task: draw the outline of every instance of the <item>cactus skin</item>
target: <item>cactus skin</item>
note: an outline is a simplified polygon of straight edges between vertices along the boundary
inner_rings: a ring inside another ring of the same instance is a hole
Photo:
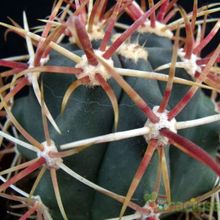
[[[115,131],[115,113],[106,91],[99,86],[81,85],[71,96],[63,113],[61,113],[61,104],[65,93],[71,83],[78,79],[73,75],[41,72],[38,82],[42,84],[43,98],[55,121],[62,133],[58,133],[50,123],[48,131],[50,138],[54,141],[58,151],[62,151],[62,145],[67,143],[108,134]],[[166,195],[168,204],[169,202],[166,185],[162,180],[156,190],[155,188],[158,179],[159,153],[160,146],[157,146],[146,172],[140,179],[140,183],[131,198],[133,207],[123,212],[122,204],[108,196],[102,194],[76,180],[62,170],[61,166],[56,170],[61,198],[65,212],[69,220],[101,220],[133,213],[135,209],[140,216],[132,219],[150,219],[154,220],[163,219],[158,209],[160,204],[156,199],[155,203],[148,199],[147,194]],[[141,167],[147,147],[146,137],[140,136],[130,138],[123,140],[93,145],[76,154],[63,158],[64,164],[81,176],[98,185],[119,195],[128,196],[137,169]],[[35,57],[30,56],[29,62],[24,68],[24,63],[7,63],[12,69],[20,66],[20,71],[33,67],[74,67],[76,63],[67,59],[62,52],[49,51],[49,62],[41,64],[41,58],[48,58],[45,53],[43,57],[39,56],[42,44],[48,51],[47,40],[58,41],[58,34],[70,34],[71,43],[59,45],[81,58],[85,52],[88,60],[92,58],[108,70],[106,51],[115,43],[116,31],[112,29],[108,47],[105,48],[103,58],[94,57],[92,49],[98,49],[104,40],[89,40],[86,31],[83,18],[87,14],[83,7],[72,17],[68,17],[67,22],[61,19],[60,26],[50,31],[50,22],[46,24],[42,35],[47,41],[36,39],[36,35],[29,34],[37,47]],[[164,147],[170,182],[172,202],[184,202],[209,191],[213,186],[216,180],[216,175],[211,169],[220,175],[220,166],[206,162],[207,167],[177,149],[172,145],[168,144]],[[129,69],[154,72],[159,67],[172,62],[173,43],[169,38],[150,33],[142,33],[138,30],[133,29],[134,33],[124,40],[122,46],[136,44],[133,52],[116,50],[112,57],[115,68]],[[29,93],[22,97],[14,99],[12,111],[16,119],[29,134],[41,143],[45,141],[46,137],[42,120],[42,111],[33,88],[29,87]],[[122,83],[120,87],[112,72],[112,77],[107,81],[114,92],[119,108],[119,119],[117,131],[127,131],[144,127],[148,119],[142,111],[141,106],[125,92]],[[219,134],[220,126],[219,122],[215,122],[196,127],[178,130],[178,134],[195,143],[206,151],[209,155],[214,156],[219,145]],[[124,76],[125,81],[131,86],[130,91],[134,89],[146,102],[151,109],[161,104],[166,87],[166,82],[151,80],[130,76]],[[40,196],[43,205],[47,206],[54,220],[66,219],[55,193],[54,178],[52,182],[52,172],[55,168],[47,167],[46,173],[42,177],[34,193]],[[178,122],[196,119],[216,114],[211,99],[199,89],[184,109],[175,117]],[[166,109],[172,110],[189,89],[189,86],[174,84],[170,100]],[[170,8],[177,10],[174,6],[175,1],[161,0],[161,2],[150,6],[149,10],[152,28],[154,13],[159,12],[161,16],[166,5],[172,3]],[[142,16],[141,8],[136,11],[134,1],[130,1],[129,14],[136,25]],[[36,158],[37,154],[21,146],[17,146],[19,153],[29,161]],[[38,214],[39,203],[31,197],[32,203],[27,206],[28,210],[21,219],[25,219],[32,212]],[[123,10],[119,8],[120,4],[128,4],[128,2],[118,0],[112,15],[108,20],[110,25]],[[193,81],[190,75],[183,69],[176,68],[176,77]],[[63,2],[59,0],[49,19],[54,20]],[[141,49],[148,54],[147,58],[141,56],[136,60],[136,50]],[[10,179],[0,186],[0,193],[10,186]],[[180,10],[184,21],[182,25],[189,28],[184,12]],[[190,35],[187,34],[185,41],[185,47],[190,46]],[[93,8],[92,14],[96,14],[97,1],[103,4],[104,0],[97,0]],[[153,209],[153,215],[145,217],[143,213]],[[20,30],[11,29],[28,38],[26,33]],[[205,163],[204,155],[197,149],[198,154],[202,157],[201,161]],[[167,24],[161,17],[161,24],[164,28]],[[98,21],[92,25],[100,25],[102,15]],[[160,70],[163,74],[168,75],[168,70]],[[48,159],[41,155],[41,163]],[[16,125],[9,113],[9,120]],[[21,134],[18,138],[27,141]],[[10,112],[3,101],[3,107]],[[194,0],[194,9],[198,6]],[[1,22],[0,25],[11,28]],[[182,57],[177,57],[177,61],[181,61]],[[67,32],[62,32],[65,26]],[[0,60],[0,66],[5,64]],[[12,178],[17,179],[17,173]],[[155,123],[149,116],[150,122]],[[31,58],[36,62],[31,63]],[[192,26],[192,32],[196,29]],[[163,129],[157,130],[162,133]],[[30,55],[30,44],[28,51]],[[175,45],[179,44],[175,40]],[[37,166],[32,166],[34,170]]]
[[[51,126],[50,133],[57,146],[72,141],[110,133],[113,128],[113,114],[111,105],[106,95],[100,88],[89,88],[81,87],[71,97],[64,114],[58,114],[64,92],[72,81],[74,77],[57,74],[45,74],[41,76],[44,84],[45,98],[46,102],[62,132],[60,136]],[[64,160],[67,165],[75,171],[90,180],[95,182],[104,187],[122,195],[126,194],[131,181],[146,148],[146,141],[141,137],[93,146],[89,149]],[[78,220],[94,219],[99,220],[119,215],[121,205],[110,198],[95,192],[91,189],[72,179],[61,171],[58,171],[58,179],[63,203],[69,219]],[[203,193],[211,188],[215,180],[215,174],[207,168],[170,146],[167,150],[173,202],[181,202]],[[44,140],[42,129],[40,108],[30,88],[29,95],[16,100],[13,111],[17,118],[24,128],[40,141]],[[148,61],[141,59],[136,62],[120,55],[115,56],[115,65],[125,68],[150,71],[161,65],[170,62],[172,51],[169,44],[165,48],[160,47],[161,38],[154,37],[155,45],[146,44],[144,49],[148,51],[149,55]],[[110,79],[113,89],[117,95],[120,108],[120,115],[118,131],[122,131],[142,127],[147,119],[120,88],[116,85],[114,81]],[[201,146],[209,153],[214,155],[218,142],[219,122],[210,125],[184,130],[181,134]],[[151,80],[145,80],[126,76],[126,80],[152,107],[160,104],[164,89],[165,83]],[[214,114],[213,105],[200,89],[190,103],[177,118],[179,121],[194,119],[204,116]],[[48,172],[42,179],[35,194],[39,194],[44,202],[49,208],[54,219],[61,219],[53,191],[50,177]],[[153,191],[156,175],[158,156],[155,155],[134,196],[136,203],[143,205],[145,193]],[[169,109],[175,105],[180,97],[184,95],[189,87],[181,85],[174,85]],[[55,53],[50,56],[50,64],[58,62],[65,66],[72,66],[72,63]],[[176,69],[176,75],[185,79],[191,79],[183,69]],[[22,154],[29,159],[33,157],[27,151],[21,150]],[[30,122],[34,120],[34,127]],[[72,46],[67,46],[70,51]],[[83,51],[75,52],[79,54]]]
[[[59,114],[62,98],[69,83],[73,82],[73,77],[66,77],[60,74],[54,76],[45,74],[42,76],[45,88],[48,93],[45,97],[46,101],[53,111],[53,116],[56,117],[56,121],[62,131],[62,135],[59,135],[52,127],[50,130],[51,137],[58,146],[62,144],[83,138],[92,137],[112,132],[113,113],[111,105],[105,93],[99,88],[90,88],[82,87],[78,89],[69,102],[64,114]],[[61,171],[59,173],[59,184],[64,183],[64,187],[60,184],[62,197],[67,204],[72,204],[66,210],[70,217],[72,212],[74,215],[73,219],[89,219],[89,212],[93,197],[94,191],[69,177]],[[92,181],[95,182],[98,170],[99,167],[106,148],[106,144],[100,144],[102,145],[95,146],[75,156],[74,159],[66,159],[65,162],[68,166],[73,168],[78,173]],[[35,124],[34,129],[32,129],[32,125],[28,122],[30,120],[25,111],[20,111],[19,107],[28,109],[29,102],[33,103],[33,108],[30,117],[33,113],[39,119],[41,116],[41,111],[32,91],[30,91],[29,97],[17,101],[14,110],[16,117],[32,136],[37,137],[42,143],[44,140],[44,136],[42,132],[42,126],[41,121],[37,120],[38,124]],[[47,186],[52,184],[51,179],[49,173],[44,176],[36,193],[47,195],[43,200],[45,199],[47,204],[51,209],[54,217],[58,219],[62,218],[58,210],[56,199],[55,200],[53,189]],[[62,57],[57,58],[57,54],[51,56],[51,62],[60,62],[64,65],[71,66],[73,62],[68,62]],[[112,81],[112,87],[119,98],[122,90]],[[34,155],[29,155],[29,152],[22,153],[29,158],[34,158]],[[115,66],[121,65],[120,64],[116,57]],[[79,125],[84,124],[84,129]],[[54,91],[53,88],[59,88]],[[69,189],[74,188],[74,190]],[[47,193],[45,194],[45,189]]]
[[[120,143],[116,142],[109,145],[103,161],[99,177],[99,184],[121,194],[126,194],[128,188],[138,166],[142,158],[146,144],[143,138],[139,137],[132,140],[129,139]],[[180,152],[171,145],[168,150],[168,157],[170,172],[172,198],[174,202],[182,202],[201,194],[209,189],[213,186],[215,179],[214,173],[205,167],[201,167],[199,163]],[[219,123],[203,126],[198,129],[188,129],[181,132],[181,135],[188,138],[198,144],[211,154],[214,155],[218,144],[218,135],[220,127]],[[177,118],[179,121],[189,120],[201,117],[214,114],[212,102],[204,95],[202,91],[199,91],[189,104]],[[124,130],[139,127],[145,122],[145,119],[136,108],[132,108],[132,103],[126,95],[121,98],[119,130]],[[154,106],[160,102],[163,92],[164,83],[157,83],[153,81],[131,78],[133,79],[127,79],[132,86],[140,94],[150,103]],[[114,201],[97,193],[93,209],[94,215],[94,219],[105,219],[111,216],[117,216],[120,211],[121,206]],[[158,159],[156,155],[143,178],[134,197],[140,203],[144,204],[144,193],[153,192],[156,175],[156,165]],[[162,64],[167,62],[171,55],[171,50],[156,48],[149,48],[149,59],[150,63],[154,68]],[[173,97],[171,98],[169,108],[173,107],[178,100],[188,89],[184,86],[176,85],[173,89]],[[186,79],[191,78],[182,70],[177,70],[176,75]],[[133,63],[129,62],[132,67],[141,67],[140,62],[135,66]],[[157,60],[158,52],[161,56],[159,61]],[[127,115],[131,115],[136,117],[127,117]]]

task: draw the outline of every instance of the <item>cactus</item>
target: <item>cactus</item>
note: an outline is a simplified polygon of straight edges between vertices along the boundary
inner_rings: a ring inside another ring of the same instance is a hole
[[[162,0],[157,3],[149,0],[147,11],[145,1],[141,1],[141,7],[134,1],[118,1],[108,9],[106,0],[88,1],[70,1],[58,0],[51,14],[42,29],[41,35],[30,32],[25,12],[23,15],[24,27],[2,23],[0,24],[23,37],[27,43],[28,57],[16,57],[0,60],[0,66],[11,68],[1,73],[2,77],[8,77],[2,81],[1,104],[1,112],[11,130],[5,126],[0,132],[0,136],[14,144],[16,154],[27,160],[23,163],[18,164],[0,172],[3,183],[0,187],[1,196],[9,200],[18,201],[27,209],[21,219],[26,219],[34,214],[37,219],[64,219],[83,220],[90,219],[99,220],[117,217],[116,219],[161,219],[167,214],[177,210],[176,203],[184,204],[188,201],[190,206],[202,201],[217,191],[218,187],[212,189],[220,173],[220,167],[214,158],[219,144],[220,118],[216,102],[204,93],[204,90],[212,92],[213,96],[219,92],[219,80],[217,63],[219,63],[220,45],[206,57],[201,56],[201,52],[214,37],[219,29],[219,21],[215,19],[208,19],[207,15],[219,10],[217,3],[202,7],[194,0],[193,12],[187,14],[184,9],[177,5],[176,1]],[[126,14],[134,21],[129,27],[117,21],[121,14]],[[30,175],[32,179],[29,184],[30,192],[16,184]],[[207,22],[216,23],[208,35],[204,34]],[[6,189],[11,188],[21,195],[11,195]],[[179,20],[171,21],[176,13],[180,14]],[[14,97],[28,87],[28,93]],[[160,202],[161,196],[165,198],[163,208]],[[185,37],[180,34],[181,29],[185,29]]]

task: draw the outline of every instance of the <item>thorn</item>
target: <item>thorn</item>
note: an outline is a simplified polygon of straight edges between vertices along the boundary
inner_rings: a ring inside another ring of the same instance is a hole
[[[179,149],[194,159],[202,163],[208,167],[212,170],[219,176],[220,176],[220,166],[214,161],[210,155],[201,148],[189,140],[181,136],[170,131],[168,130],[170,129],[163,128],[165,129],[161,129],[160,134],[168,138],[170,142],[174,145]]]
[[[27,167],[30,165],[31,165],[37,161],[37,159],[36,159],[29,161],[22,164],[20,164],[16,166],[11,167],[5,170],[0,172],[0,176],[10,173],[12,173],[16,171],[18,171]]]
[[[142,136],[148,134],[150,130],[148,127],[142,127],[144,128],[140,128],[126,131],[117,132],[109,134],[91,138],[86,139],[73,142],[64,144],[60,146],[60,149],[64,150],[66,149],[82,147],[86,145],[91,145],[108,142],[116,141],[134,137],[138,136]]]
[[[98,81],[105,92],[108,96],[112,104],[114,112],[114,126],[116,132],[118,124],[119,116],[119,112],[118,101],[116,96],[110,85],[105,80],[102,76],[101,74],[97,73],[95,76],[96,80]]]
[[[99,57],[97,57],[106,69],[120,86],[128,95],[131,99],[144,114],[154,123],[158,122],[158,117],[156,116],[148,105],[130,85],[119,75],[117,71],[108,64],[103,58]]]
[[[23,136],[26,140],[28,140],[31,144],[37,148],[42,151],[44,148],[41,143],[40,143],[27,132],[20,124],[16,119],[9,108],[2,95],[0,93],[0,98],[6,111],[8,116],[13,124],[16,128]],[[27,145],[26,146],[27,148]]]
[[[18,219],[20,220],[25,220],[31,217],[31,215],[35,213],[36,212],[38,207],[37,203],[35,203],[35,205],[28,210],[25,214],[21,216],[22,217]]]
[[[198,87],[192,86],[185,95],[176,105],[168,114],[168,119],[170,120],[180,113],[192,98],[194,96],[198,89]],[[202,83],[206,78],[210,70],[210,69],[214,64],[219,55],[220,49],[220,44],[219,44],[209,61],[208,63],[199,77],[198,79],[197,77],[197,82]]]
[[[185,25],[186,39],[184,50],[185,52],[185,57],[186,59],[190,59],[192,54],[194,43],[194,36],[193,34],[191,25],[188,16],[187,18],[187,14],[184,9],[180,6],[179,7],[179,11],[184,20]]]
[[[216,35],[220,27],[220,20],[218,20],[218,21],[208,35],[198,44],[196,48],[193,49],[193,53],[196,55],[200,53],[201,51]]]
[[[64,164],[63,163],[60,165],[60,169],[61,169],[66,173],[71,176],[75,179],[93,189],[115,200],[121,203],[123,203],[124,199],[124,197],[99,186],[92,182],[86,179],[75,172],[68,167]],[[128,206],[134,210],[135,210],[141,213],[146,215],[149,214],[150,210],[143,208],[139,206],[132,202],[129,202]]]
[[[50,112],[45,102],[41,102],[41,92],[39,87],[38,80],[36,75],[33,75],[32,78],[32,85],[34,92],[39,104],[40,104],[41,108],[44,108],[45,112],[46,115],[48,119],[58,133],[61,134],[61,132],[58,126],[53,118],[53,117]]]
[[[80,45],[84,51],[87,58],[89,64],[92,65],[96,66],[98,63],[98,62],[93,49],[92,46],[92,45],[87,32],[84,25],[82,23],[79,17],[75,16],[74,18],[73,16],[71,20],[69,20],[70,24],[72,24],[72,28],[70,29],[73,33],[73,35],[75,31],[76,32]],[[74,30],[71,29],[74,28]]]
[[[120,212],[120,219],[122,218],[127,208],[128,204],[132,198],[133,195],[141,180],[150,162],[157,145],[157,140],[153,140],[152,138],[149,143],[143,158],[142,159],[137,170],[130,186],[124,201],[123,204],[122,208]]]
[[[160,153],[159,152],[160,163],[163,179],[163,181],[165,189],[167,200],[168,204],[171,204],[171,194],[170,183],[170,179],[169,174],[168,167],[167,163],[166,158],[164,147],[165,146],[162,146],[159,151]]]
[[[200,126],[211,123],[215,122],[220,121],[220,114],[215,114],[217,115],[213,115],[205,117],[204,117],[197,119],[187,121],[177,122],[176,124],[176,128],[177,130],[189,128],[193,127]]]
[[[109,41],[111,37],[114,26],[116,21],[119,14],[120,8],[122,4],[123,0],[118,0],[110,18],[108,19],[107,24],[108,22],[107,28],[106,28],[104,37],[101,42],[100,47],[99,46],[100,51],[105,51],[106,48]]]
[[[105,52],[103,55],[103,58],[108,59],[112,56],[115,51],[119,48],[121,44],[127,40],[141,25],[143,25],[147,18],[161,5],[164,1],[165,0],[163,0],[159,2],[149,10],[145,13],[139,18],[124,32],[120,35],[120,37],[115,40],[112,44]]]
[[[33,172],[45,163],[45,159],[43,158],[41,158],[39,159],[23,170],[19,173],[12,177],[4,183],[1,185],[0,186],[0,192],[4,191],[5,190],[12,185],[28,175]]]
[[[167,107],[167,106],[169,102],[173,86],[174,78],[175,77],[176,63],[178,55],[179,41],[180,28],[178,28],[176,33],[174,46],[173,47],[173,51],[171,63],[169,72],[169,76],[166,87],[164,94],[163,99],[158,110],[159,114],[160,113],[164,112]]]
[[[50,171],[52,181],[55,194],[57,202],[59,208],[63,218],[65,219],[63,220],[68,220],[68,218],[65,212],[61,198],[59,187],[57,179],[56,169],[55,168],[51,168]]]
[[[61,114],[63,114],[67,104],[70,97],[78,87],[84,84],[85,84],[89,83],[90,79],[89,81],[89,77],[85,76],[87,77],[84,77],[80,79],[73,81],[71,85],[69,86],[64,95],[61,106]]]

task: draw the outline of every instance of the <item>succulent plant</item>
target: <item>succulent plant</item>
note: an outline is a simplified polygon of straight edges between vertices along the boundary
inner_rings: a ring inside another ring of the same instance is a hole
[[[6,120],[0,136],[13,143],[16,154],[27,160],[0,172],[3,183],[0,187],[1,196],[13,201],[20,201],[27,211],[20,219],[26,219],[32,215],[39,219],[69,219],[84,220],[89,219],[100,220],[116,217],[120,219],[161,219],[167,214],[177,210],[176,204],[191,201],[189,206],[208,198],[201,195],[210,191],[217,192],[219,187],[212,189],[220,173],[220,167],[214,157],[219,145],[220,117],[216,103],[211,97],[206,95],[204,91],[211,91],[213,96],[219,92],[219,78],[217,65],[220,59],[220,45],[207,56],[203,57],[200,53],[215,36],[220,27],[218,19],[207,19],[207,15],[219,10],[219,3],[198,7],[198,0],[194,0],[193,13],[188,13],[174,1],[162,0],[155,4],[152,0],[148,0],[148,10],[145,1],[141,1],[141,7],[133,0],[126,1],[118,0],[109,8],[106,0],[88,1],[70,1],[58,0],[46,22],[40,35],[30,32],[25,12],[23,16],[24,21],[23,28],[13,21],[13,25],[2,23],[0,24],[25,38],[29,55],[0,60],[0,66],[10,68],[2,73],[1,101],[1,114]],[[29,175],[31,176],[29,192],[16,183]],[[120,23],[119,17],[126,14],[135,21],[129,26]],[[204,35],[207,22],[216,23],[208,35]],[[20,196],[4,193],[9,187],[13,188]],[[28,87],[28,92],[15,97],[24,87]],[[178,12],[180,16],[177,20],[173,19]],[[184,30],[185,36],[179,33]],[[5,179],[4,174],[9,174]]]

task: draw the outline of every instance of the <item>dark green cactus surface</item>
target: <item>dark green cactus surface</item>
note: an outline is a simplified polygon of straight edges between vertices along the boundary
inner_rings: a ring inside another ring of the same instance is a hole
[[[102,88],[98,87],[91,88],[84,86],[79,87],[70,98],[64,113],[60,113],[62,98],[69,85],[76,79],[72,75],[45,73],[40,76],[44,86],[45,101],[61,131],[61,136],[50,126],[50,136],[58,148],[62,144],[82,139],[110,133],[114,131],[114,115],[111,103]],[[115,142],[95,145],[73,156],[64,158],[64,163],[77,173],[103,187],[121,195],[126,195],[132,179],[145,151],[147,144],[143,137],[137,137]],[[69,219],[78,220],[101,220],[119,216],[121,204],[89,188],[66,174],[62,170],[58,170],[58,181],[65,210]],[[201,194],[212,188],[216,177],[211,170],[183,153],[171,145],[166,148],[168,164],[170,175],[172,198],[173,202],[182,202]],[[113,58],[115,67],[151,71],[159,66],[170,62],[172,54],[172,45],[170,41],[154,35],[143,35],[139,38],[141,47],[146,40],[144,49],[148,51],[148,61],[140,58],[137,62],[117,54]],[[16,100],[13,111],[17,119],[30,134],[41,142],[45,141],[43,132],[40,107],[31,88],[29,94]],[[146,121],[146,117],[122,90],[114,80],[110,78],[109,83],[117,96],[119,107],[119,122],[117,131],[123,131],[143,127]],[[218,134],[220,130],[219,122],[193,128],[181,130],[180,134],[204,148],[209,154],[214,155],[219,144]],[[125,77],[126,80],[151,107],[160,104],[166,84],[158,81],[132,77]],[[200,89],[187,106],[177,117],[177,121],[189,120],[215,114],[212,102]],[[156,152],[150,165],[133,197],[133,202],[144,206],[144,196],[153,191],[157,173],[158,157]],[[49,172],[47,171],[40,183],[35,194],[39,194],[45,205],[49,208],[53,218],[57,220],[62,219],[55,197]],[[184,95],[189,87],[175,84],[169,104],[169,111]],[[52,51],[48,65],[74,66],[73,62]],[[176,69],[176,76],[186,79],[191,79],[184,69]],[[37,157],[32,152],[19,148],[20,152],[29,159]],[[64,46],[78,54],[84,53],[69,44]],[[164,195],[163,186],[160,193]],[[136,34],[132,37],[137,41]],[[129,208],[126,213],[132,213]]]

